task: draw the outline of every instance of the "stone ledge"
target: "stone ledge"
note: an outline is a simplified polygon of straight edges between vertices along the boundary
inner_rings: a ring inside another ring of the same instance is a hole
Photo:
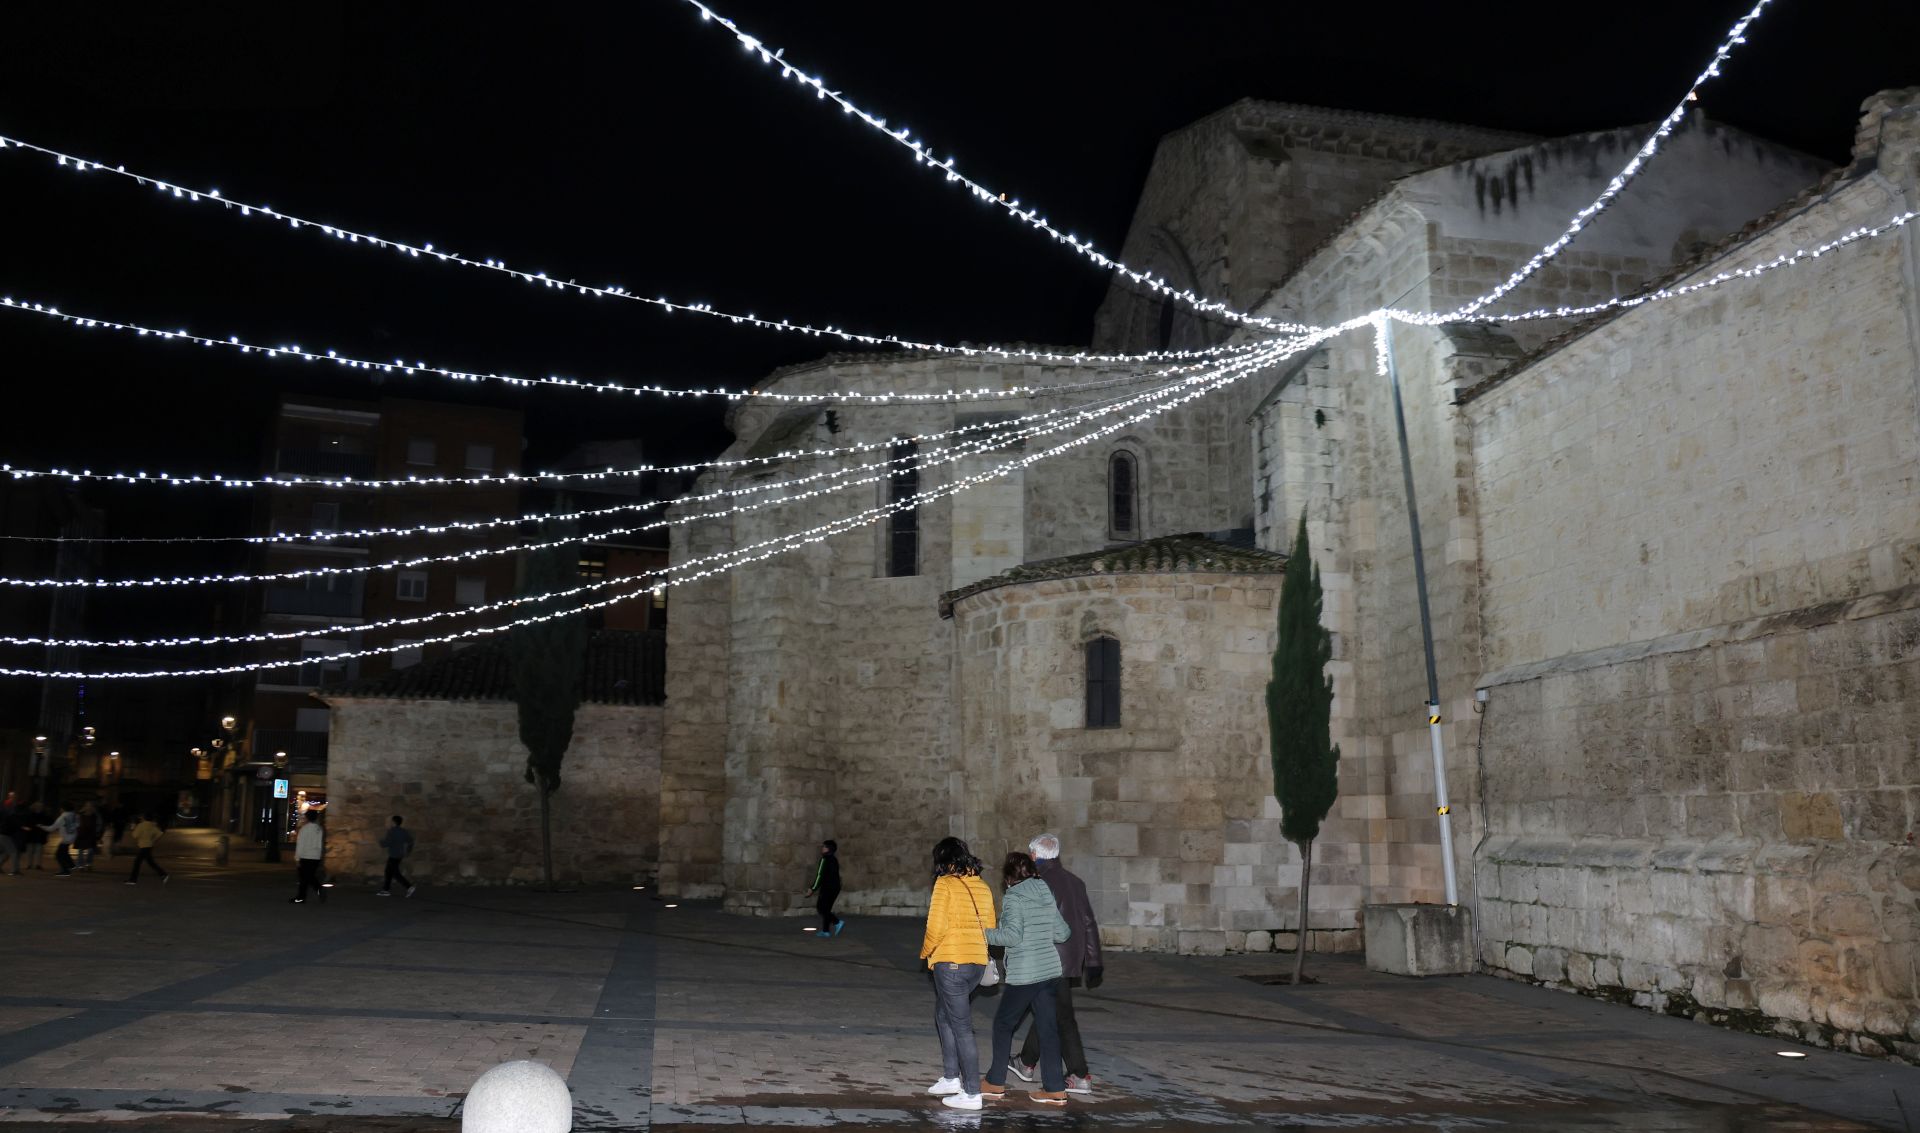
[[[1476,687],[1490,688],[1617,665],[1656,656],[1692,652],[1711,647],[1768,637],[1779,633],[1880,616],[1920,608],[1920,585],[1908,585],[1851,599],[1825,603],[1738,622],[1725,623],[1636,642],[1594,649],[1512,666],[1483,675]]]

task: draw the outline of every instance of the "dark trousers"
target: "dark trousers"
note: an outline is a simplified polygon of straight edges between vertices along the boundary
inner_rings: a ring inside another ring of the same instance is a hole
[[[54,855],[60,873],[65,874],[73,872],[74,862],[72,857],[70,844],[63,841],[57,847]]]
[[[1055,1010],[1060,1052],[1067,1074],[1085,1078],[1090,1071],[1074,1011],[1071,990],[1072,985],[1079,982],[1077,976],[1056,981]],[[1041,1041],[1037,1017],[1034,1025],[1029,1027],[1019,1055],[1020,1061],[1027,1065],[1034,1065],[1040,1057]]]
[[[832,908],[841,892],[838,888],[820,890],[817,898],[816,909],[822,919],[822,932],[830,932],[841,919],[833,913]]]
[[[386,864],[382,888],[383,891],[390,891],[393,882],[398,880],[403,887],[411,889],[413,883],[400,871],[401,859],[389,857]]]
[[[1051,1092],[1062,1092],[1065,1086],[1055,1014],[1055,985],[1065,981],[1058,979],[1023,985],[1004,985],[993,1026],[993,1060],[985,1080],[997,1086],[1004,1086],[1012,1047],[1012,1036],[1022,1016],[1030,1009],[1034,1017],[1033,1029],[1039,1033],[1039,1063],[1044,1090]]]
[[[141,869],[143,863],[151,867],[154,872],[163,878],[167,877],[167,871],[162,868],[154,858],[151,847],[142,847],[138,850],[132,869],[130,880],[137,881],[140,875]]]
[[[985,965],[943,962],[934,965],[930,972],[935,992],[935,1022],[943,1059],[942,1077],[958,1079],[963,1093],[976,1095],[979,1091],[978,1055],[974,1029],[971,1001],[985,970]]]
[[[297,898],[305,899],[310,888],[318,893],[321,887],[320,876],[321,861],[317,859],[298,859],[298,887]]]

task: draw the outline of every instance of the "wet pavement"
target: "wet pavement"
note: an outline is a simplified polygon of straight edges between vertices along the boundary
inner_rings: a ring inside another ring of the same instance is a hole
[[[1920,1127],[1920,1069],[1730,1032],[1487,977],[1410,981],[1369,973],[1351,957],[1313,957],[1308,970],[1325,982],[1297,989],[1244,980],[1285,967],[1284,957],[1112,955],[1104,987],[1077,999],[1097,1089],[1062,1112],[1039,1109],[1020,1092],[981,1115],[948,1111],[921,1091],[940,1071],[928,988],[916,960],[918,923],[853,916],[843,936],[823,941],[801,931],[810,919],[736,919],[698,902],[668,907],[649,892],[430,889],[409,900],[343,884],[326,904],[290,905],[291,869],[248,862],[215,868],[205,836],[170,835],[161,858],[177,871],[169,885],[123,886],[125,862],[68,879],[0,877],[10,953],[0,997],[0,1128],[54,1131],[107,1122],[112,1130],[438,1133],[457,1129],[466,1087],[498,1061],[534,1057],[568,1077],[578,1130],[837,1127],[1016,1130],[1462,1130],[1831,1131]],[[981,1000],[976,1029],[985,1044],[994,999]]]

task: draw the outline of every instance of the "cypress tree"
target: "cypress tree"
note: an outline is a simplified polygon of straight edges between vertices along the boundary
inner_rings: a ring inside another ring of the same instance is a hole
[[[1331,636],[1321,623],[1322,589],[1319,571],[1311,559],[1304,512],[1283,577],[1278,613],[1278,630],[1267,697],[1275,796],[1282,809],[1281,835],[1300,848],[1302,867],[1299,888],[1299,933],[1292,978],[1295,986],[1301,984],[1308,941],[1308,911],[1313,842],[1337,795],[1338,747],[1331,743],[1330,716],[1334,688],[1324,669],[1331,656]]]
[[[588,632],[582,613],[574,612],[546,621],[519,626],[509,631],[507,644],[521,740],[528,752],[525,777],[539,792],[543,874],[547,888],[554,887],[549,800],[561,784],[561,767],[572,738],[576,711],[581,701]],[[534,552],[527,559],[521,591],[522,596],[551,592],[577,585],[577,548],[570,543]]]

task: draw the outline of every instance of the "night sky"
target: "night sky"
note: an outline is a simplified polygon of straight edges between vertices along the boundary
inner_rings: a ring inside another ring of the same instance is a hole
[[[13,5],[0,19],[0,132],[322,220],[554,274],[770,315],[943,340],[1085,342],[1106,281],[1096,269],[916,167],[901,151],[780,79],[677,0],[558,5]],[[1117,252],[1158,136],[1241,97],[1252,96],[1557,134],[1655,120],[1677,97],[1747,0],[1612,4],[1076,3],[949,5],[738,0],[718,7],[859,102],[915,130],[977,179],[1039,205],[1056,224]],[[474,369],[745,387],[772,367],[820,355],[825,343],[551,291],[196,206],[12,150],[0,156],[0,291],[85,314]],[[529,466],[542,466],[581,439],[643,437],[655,459],[701,459],[725,444],[717,406],[641,403],[551,391],[501,394],[424,378],[388,378],[88,332],[0,310],[0,358],[9,399],[1,459],[22,463],[257,472],[266,409],[283,388],[356,397],[380,392],[517,405],[529,412]],[[1919,83],[1920,4],[1855,0],[1778,0],[1703,102],[1710,116],[1835,161],[1845,158],[1860,100],[1878,88]],[[164,505],[116,511],[145,531],[208,533],[223,514],[174,491]]]

